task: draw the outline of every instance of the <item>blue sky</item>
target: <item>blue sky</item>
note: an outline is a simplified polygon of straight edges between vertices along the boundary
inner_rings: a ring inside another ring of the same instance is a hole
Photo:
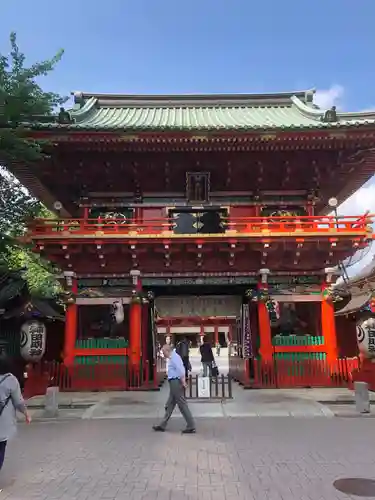
[[[74,90],[97,92],[142,93],[276,92],[315,88],[319,90],[317,100],[323,107],[335,104],[346,110],[362,110],[375,109],[375,0],[314,0],[191,0],[184,2],[176,0],[110,0],[93,2],[88,0],[66,0],[62,2],[47,0],[14,0],[1,6],[0,51],[4,53],[8,47],[8,33],[13,30],[17,31],[19,44],[31,62],[52,56],[61,47],[66,51],[63,59],[54,72],[43,81],[44,88],[67,95]],[[355,214],[369,209],[375,213],[375,182],[371,182],[340,209],[346,213]]]
[[[61,47],[66,50],[65,57],[54,73],[46,79],[46,86],[64,93],[72,90],[141,93],[228,92],[255,92],[284,91],[314,87],[325,90],[336,84],[343,88],[342,106],[349,109],[364,109],[375,106],[373,83],[375,79],[374,51],[375,45],[375,0],[317,0],[310,2],[302,0],[191,0],[184,2],[176,0],[108,0],[104,1],[68,0],[59,3],[48,0],[14,0],[1,6],[0,50],[7,47],[7,32],[14,29],[18,34],[19,42],[31,60],[48,57]]]

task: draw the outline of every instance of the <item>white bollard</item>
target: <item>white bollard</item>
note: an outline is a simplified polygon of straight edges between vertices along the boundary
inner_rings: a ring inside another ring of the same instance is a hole
[[[356,409],[359,413],[363,414],[370,413],[370,400],[368,386],[367,382],[354,382],[355,399]]]
[[[45,400],[44,416],[50,418],[54,418],[58,416],[59,412],[59,387],[48,387],[46,391]]]

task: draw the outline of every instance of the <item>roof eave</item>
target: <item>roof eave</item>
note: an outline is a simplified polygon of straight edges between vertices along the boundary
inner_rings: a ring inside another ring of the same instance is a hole
[[[30,131],[52,132],[53,133],[67,131],[65,132],[106,133],[123,133],[132,134],[149,133],[164,135],[171,133],[190,133],[194,134],[205,133],[230,133],[234,134],[241,133],[277,133],[300,132],[337,132],[338,128],[343,133],[347,130],[359,129],[361,130],[375,128],[375,123],[350,123],[340,124],[340,122],[329,123],[317,121],[310,125],[301,125],[270,127],[255,126],[251,127],[245,126],[231,127],[203,127],[195,128],[189,127],[181,128],[164,126],[161,128],[150,127],[130,128],[125,129],[121,127],[116,128],[108,127],[87,126],[77,123],[45,126],[45,124],[35,125],[29,128]]]
[[[174,95],[150,94],[142,95],[120,94],[95,93],[83,92],[73,92],[75,104],[85,105],[86,102],[95,99],[99,105],[108,106],[150,106],[155,105],[181,106],[206,105],[217,106],[229,104],[234,105],[274,105],[291,104],[291,99],[294,95],[303,102],[311,101],[315,91],[314,89],[305,91],[257,94],[243,94],[239,93],[235,94],[182,94]]]

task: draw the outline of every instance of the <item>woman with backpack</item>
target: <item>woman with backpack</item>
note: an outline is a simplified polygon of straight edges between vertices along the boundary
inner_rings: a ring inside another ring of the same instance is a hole
[[[24,415],[27,423],[31,423],[31,418],[27,410],[23,397],[22,397],[20,385],[17,379],[12,373],[11,367],[9,361],[3,358],[0,358],[0,470],[2,469],[4,461],[6,448],[8,441],[16,434],[17,426],[16,411],[18,411]]]

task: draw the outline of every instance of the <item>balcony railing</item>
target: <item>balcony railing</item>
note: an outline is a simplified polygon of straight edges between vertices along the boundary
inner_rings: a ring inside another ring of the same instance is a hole
[[[243,236],[296,236],[300,235],[309,236],[329,235],[338,236],[363,236],[371,232],[372,217],[367,216],[310,216],[288,217],[252,217],[232,218],[225,222],[224,232],[207,232],[203,233],[193,228],[191,232],[181,233],[174,232],[175,224],[173,218],[155,219],[145,220],[138,222],[121,219],[81,219],[77,218],[63,219],[36,219],[29,226],[29,234],[32,238],[39,237],[56,238],[70,236],[75,237],[92,235],[93,237],[114,235],[127,237],[173,237],[184,238],[208,236],[219,237],[224,235]]]

